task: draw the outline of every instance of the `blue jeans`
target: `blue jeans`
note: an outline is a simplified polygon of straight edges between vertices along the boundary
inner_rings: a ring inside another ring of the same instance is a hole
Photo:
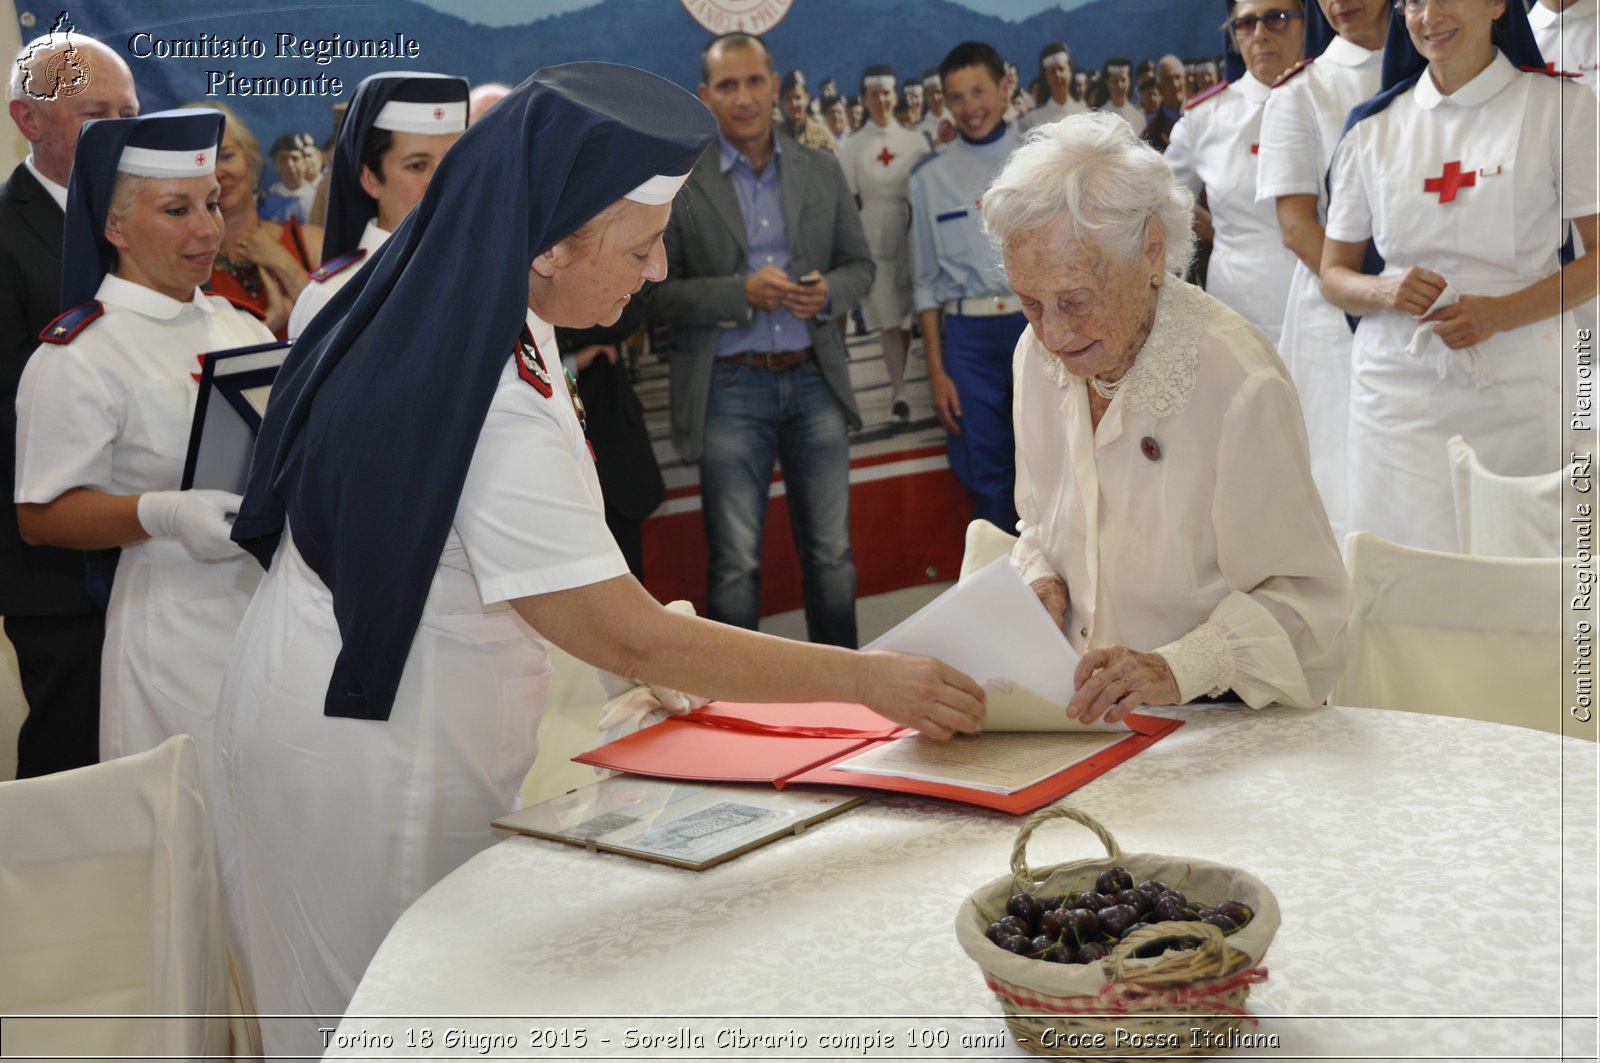
[[[808,635],[812,642],[856,647],[855,575],[849,529],[849,446],[845,411],[814,361],[778,372],[719,360],[713,370],[700,475],[703,514],[709,551],[707,616],[721,622],[755,630],[759,621],[762,546],[769,488],[775,464],[781,464],[802,580]]]

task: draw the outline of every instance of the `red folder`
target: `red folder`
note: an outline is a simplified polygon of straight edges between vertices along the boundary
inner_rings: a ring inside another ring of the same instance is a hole
[[[1132,729],[1128,737],[1089,758],[1016,793],[1003,794],[956,785],[837,770],[832,765],[871,747],[915,732],[901,728],[863,706],[836,703],[794,704],[748,704],[717,702],[689,714],[678,715],[573,758],[578,762],[628,773],[676,779],[774,784],[778,788],[803,783],[858,787],[931,796],[1014,814],[1029,813],[1066,795],[1160,740],[1184,723],[1179,720],[1131,714],[1123,720]]]

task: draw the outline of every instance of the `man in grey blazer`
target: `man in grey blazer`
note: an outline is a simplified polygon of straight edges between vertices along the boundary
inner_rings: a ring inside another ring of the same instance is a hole
[[[855,575],[849,533],[849,431],[862,423],[850,386],[845,344],[836,322],[868,291],[875,271],[855,204],[836,159],[775,132],[772,115],[779,84],[766,46],[756,37],[729,33],[711,41],[703,51],[700,97],[719,122],[719,142],[702,157],[677,199],[665,238],[669,277],[647,293],[653,321],[672,325],[676,349],[671,361],[672,441],[683,460],[699,462],[703,514],[710,556],[707,616],[753,630],[759,620],[762,536],[773,469],[781,464],[802,577],[809,638],[815,642],[855,647]]]

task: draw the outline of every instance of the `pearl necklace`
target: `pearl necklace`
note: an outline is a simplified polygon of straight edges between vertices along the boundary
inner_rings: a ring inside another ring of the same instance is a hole
[[[1109,401],[1115,397],[1128,379],[1128,372],[1124,372],[1117,380],[1110,382],[1103,381],[1097,376],[1091,376],[1088,381],[1093,390],[1101,397]]]

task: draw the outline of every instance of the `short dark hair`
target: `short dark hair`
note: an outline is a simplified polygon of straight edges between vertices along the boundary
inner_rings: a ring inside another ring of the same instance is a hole
[[[385,182],[385,175],[383,171],[383,159],[393,148],[393,135],[391,131],[373,126],[368,131],[361,146],[359,163],[362,168],[369,169],[380,184]]]
[[[779,94],[783,97],[787,97],[796,87],[807,88],[803,71],[797,68],[784,74],[781,80]],[[810,91],[807,89],[808,97]]]
[[[940,70],[937,68],[928,68],[923,70],[920,76],[920,81],[925,82],[931,77],[940,77]]]
[[[301,143],[298,134],[284,134],[274,140],[269,151],[269,156],[274,157],[281,153],[293,151],[294,152],[301,152]]]
[[[956,45],[941,61],[938,71],[942,83],[952,72],[974,66],[982,66],[988,69],[997,85],[1004,78],[1006,73],[1004,61],[992,46],[984,42],[967,41]]]
[[[738,49],[753,47],[759,48],[765,59],[769,71],[773,70],[772,55],[764,41],[758,36],[740,32],[730,32],[713,37],[701,50],[701,81],[708,84],[710,80],[709,54],[715,48]]]
[[[888,77],[894,80],[898,89],[898,79],[892,65],[886,64],[873,64],[866,67],[862,72],[859,90],[860,95],[864,97],[866,93],[866,80],[870,77]]]

